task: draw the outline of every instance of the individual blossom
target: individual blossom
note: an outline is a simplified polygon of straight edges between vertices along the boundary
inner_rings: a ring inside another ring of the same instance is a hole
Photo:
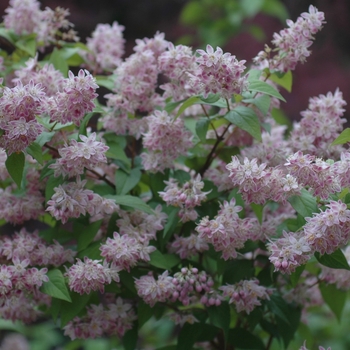
[[[298,62],[305,62],[312,52],[308,49],[313,44],[314,36],[322,27],[325,22],[324,19],[324,13],[317,10],[318,9],[311,5],[309,7],[309,12],[302,13],[295,22],[289,19],[287,21],[288,28],[283,29],[278,33],[274,33],[272,43],[274,46],[273,50],[266,46],[265,51],[261,51],[253,60],[260,68],[268,68],[271,70],[277,70],[282,72],[286,72],[289,70],[294,70]],[[277,51],[277,53],[272,56],[271,54]]]
[[[104,163],[107,163],[107,159],[104,153],[110,148],[102,142],[96,140],[96,133],[94,132],[89,136],[79,135],[81,142],[77,142],[75,139],[71,140],[69,146],[67,145],[59,149],[58,151],[61,158],[57,159],[56,163],[50,165],[49,167],[55,170],[54,176],[57,177],[61,175],[71,177],[83,174],[85,169],[93,169]]]
[[[244,65],[245,61],[239,61],[229,53],[224,53],[218,46],[214,52],[213,46],[207,45],[206,50],[197,50],[198,56],[196,59],[197,69],[193,72],[188,73],[191,86],[197,90],[197,93],[207,97],[209,93],[218,94],[227,99],[231,99],[233,94],[240,94],[247,89],[247,76],[242,75],[246,67]]]
[[[176,179],[170,178],[170,180],[165,182],[167,186],[165,187],[164,191],[159,192],[159,194],[162,198],[168,205],[172,205],[181,209],[178,214],[182,222],[192,221],[196,220],[198,215],[194,208],[200,205],[202,201],[206,200],[206,196],[209,192],[203,192],[204,182],[202,183],[200,173],[195,178],[192,173],[191,179],[183,184],[180,188]]]
[[[159,171],[163,172],[165,169],[174,167],[174,160],[181,155],[185,154],[192,145],[192,135],[189,131],[185,129],[183,121],[179,118],[172,117],[165,111],[154,110],[154,113],[147,118],[149,128],[147,133],[144,134],[143,143],[144,147],[148,149],[148,153],[141,153],[144,169],[153,172]]]
[[[170,298],[175,288],[173,282],[173,278],[170,276],[168,276],[168,271],[164,271],[162,275],[158,276],[157,281],[151,273],[143,276],[139,279],[135,279],[135,284],[137,291],[138,295],[148,304],[152,307],[158,302],[164,302]]]
[[[302,234],[298,233],[288,233],[283,230],[283,237],[268,243],[268,249],[271,253],[269,258],[270,262],[274,265],[276,271],[280,271],[281,273],[285,273],[290,274],[295,271],[296,268],[304,264],[310,259],[311,255],[311,248],[308,243],[306,238]]]
[[[67,267],[65,275],[68,279],[68,284],[70,289],[82,295],[84,294],[88,294],[92,291],[96,291],[99,290],[102,294],[104,291],[104,284],[110,284],[113,280],[119,283],[119,278],[118,271],[120,270],[110,265],[105,262],[101,264],[101,260],[93,260],[85,257],[83,262],[78,257],[76,263],[72,265],[69,269]]]
[[[306,347],[306,340],[305,340],[303,345],[298,349],[300,350],[308,350]],[[319,350],[328,350],[332,350],[331,347],[329,347],[326,349],[322,346],[319,346]]]
[[[243,311],[249,314],[254,310],[256,306],[261,306],[261,300],[269,300],[273,290],[259,285],[259,281],[256,279],[252,279],[250,280],[243,280],[233,285],[227,285],[218,288],[223,292],[223,297],[229,297],[229,302],[234,304],[238,313]]]
[[[144,52],[149,50],[153,52],[155,58],[158,58],[166,49],[168,45],[168,41],[165,40],[165,34],[163,33],[157,32],[154,36],[153,38],[136,39],[136,46],[133,48],[136,53],[140,52]]]

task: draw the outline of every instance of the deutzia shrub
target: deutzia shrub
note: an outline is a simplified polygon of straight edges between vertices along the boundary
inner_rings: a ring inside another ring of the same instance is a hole
[[[250,62],[210,45],[198,50],[168,42],[163,33],[136,41],[133,54],[124,58],[124,27],[115,22],[111,25],[99,24],[85,44],[78,43],[65,9],[41,10],[37,0],[10,0],[0,32],[14,49],[9,52],[0,50],[0,224],[16,224],[12,234],[0,236],[0,315],[2,319],[28,323],[52,322],[71,340],[114,336],[128,349],[267,349],[286,348],[315,306],[326,303],[338,319],[349,288],[349,263],[350,217],[348,129],[343,131],[345,102],[340,90],[310,98],[309,106],[290,130],[273,119],[292,86],[292,71],[311,54],[310,47],[325,22],[323,13],[312,6],[295,21],[287,20],[288,28],[274,34],[272,42]],[[171,323],[173,331],[153,344],[149,337],[140,334],[145,323],[152,325],[156,319]],[[97,94],[101,85],[109,91],[104,97]],[[303,338],[297,346],[307,349]],[[28,228],[33,219],[37,230]]]

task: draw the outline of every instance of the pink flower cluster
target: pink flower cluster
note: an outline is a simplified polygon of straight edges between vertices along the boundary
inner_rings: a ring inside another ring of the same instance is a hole
[[[133,327],[133,321],[137,318],[131,304],[119,297],[116,299],[114,295],[106,294],[105,296],[107,300],[105,305],[101,304],[97,305],[92,304],[87,309],[87,315],[82,317],[76,317],[64,327],[64,334],[70,337],[71,340],[78,339],[90,339],[105,336],[109,337],[115,335],[122,337],[125,333],[125,332]]]
[[[6,29],[12,29],[17,35],[35,33],[37,34],[37,41],[39,46],[47,46],[52,43],[57,41],[56,35],[60,29],[68,32],[62,33],[62,39],[66,39],[77,40],[76,33],[70,28],[73,26],[66,18],[69,14],[69,10],[58,7],[54,10],[47,7],[44,11],[40,11],[40,3],[36,0],[10,0],[9,5],[5,10],[4,22]]]
[[[30,233],[23,227],[19,232],[15,232],[13,236],[9,237],[4,237],[1,239],[0,256],[4,257],[8,260],[27,261],[30,266],[41,266],[46,265],[61,266],[63,263],[68,262],[73,263],[76,252],[70,249],[66,249],[56,241],[52,244],[47,244],[47,242],[40,238],[37,231]]]
[[[350,238],[350,211],[347,207],[347,205],[340,200],[336,202],[331,200],[326,206],[326,210],[316,214],[312,217],[305,218],[307,222],[303,228],[305,238],[310,247],[312,252],[316,251],[322,254],[330,254],[339,248],[347,244]]]
[[[62,158],[57,159],[56,163],[50,165],[49,167],[55,170],[54,176],[57,177],[61,175],[71,177],[84,174],[84,168],[88,169],[92,169],[99,166],[103,163],[107,163],[107,159],[104,153],[110,148],[100,141],[96,141],[96,133],[94,132],[90,136],[78,135],[82,142],[78,142],[75,140],[70,140],[70,144],[57,150]]]
[[[236,205],[236,201],[233,197],[230,202],[224,201],[224,205],[220,205],[220,209],[216,217],[210,221],[207,216],[202,218],[196,228],[200,238],[213,245],[215,250],[222,252],[222,258],[226,260],[238,257],[237,256],[237,249],[243,248],[245,242],[249,239],[256,240],[260,238],[260,228],[256,219],[248,218],[240,219],[237,213],[241,211],[242,207]]]
[[[290,70],[294,70],[298,62],[305,62],[307,57],[309,57],[311,52],[308,48],[312,45],[313,35],[317,33],[325,22],[324,19],[324,13],[317,10],[314,6],[310,5],[309,12],[302,13],[294,23],[292,20],[287,20],[288,28],[283,29],[280,33],[274,33],[272,43],[277,48],[271,52],[278,50],[278,53],[272,57],[269,57],[271,50],[262,51],[254,58],[254,62],[263,68],[267,67],[273,70],[277,70],[282,72],[286,72]]]
[[[169,205],[181,208],[178,214],[182,222],[193,221],[197,219],[198,215],[194,208],[200,205],[202,201],[206,201],[206,195],[210,192],[203,192],[204,182],[202,183],[200,173],[195,178],[193,174],[191,176],[191,180],[187,181],[182,187],[179,187],[178,181],[172,178],[165,182],[167,186],[165,187],[164,191],[159,192],[159,194],[164,201]]]
[[[144,134],[143,145],[148,149],[148,153],[143,153],[141,154],[143,165],[146,171],[156,172],[159,171],[163,172],[166,169],[174,167],[174,160],[179,156],[185,154],[192,145],[193,134],[185,129],[183,121],[179,118],[176,119],[165,111],[155,110],[153,114],[147,117],[148,126],[149,128],[148,132]]]
[[[0,146],[6,149],[9,155],[15,152],[20,152],[33,142],[43,131],[45,129],[36,121],[36,115],[43,113],[42,102],[46,96],[39,83],[35,85],[32,80],[29,84],[24,85],[20,82],[13,88],[4,87],[0,99],[0,114],[3,116],[0,121],[0,128],[4,130],[5,132],[0,139]]]
[[[181,259],[186,259],[208,250],[209,246],[207,242],[197,234],[193,233],[186,237],[175,235],[174,241],[168,245],[168,251],[171,253],[175,253],[180,256]]]
[[[307,238],[303,234],[299,233],[288,233],[283,230],[283,237],[268,243],[267,247],[271,254],[269,258],[270,262],[274,265],[275,271],[279,271],[284,274],[285,273],[290,274],[295,271],[297,267],[306,263],[310,259],[311,255],[311,248],[308,243]]]
[[[164,271],[156,280],[151,272],[147,275],[143,276],[139,279],[135,279],[135,286],[137,290],[138,295],[148,304],[152,307],[158,302],[164,302],[168,299],[170,299],[175,289],[173,282],[173,278],[168,275],[168,271]]]
[[[211,93],[218,94],[227,99],[231,99],[233,94],[240,94],[247,89],[247,77],[242,75],[246,67],[244,65],[245,61],[239,61],[229,53],[224,54],[221,48],[217,47],[215,51],[212,46],[207,45],[206,50],[196,50],[199,55],[195,60],[198,65],[197,69],[189,74],[190,82],[191,86],[200,94],[206,97]]]
[[[24,66],[18,69],[14,73],[16,78],[12,79],[12,83],[19,84],[21,83],[25,85],[30,83],[31,80],[36,84],[40,84],[40,86],[48,98],[49,97],[54,96],[57,92],[62,90],[65,80],[63,74],[58,70],[56,70],[52,64],[46,64],[42,67],[39,66],[38,61],[38,55],[36,55],[35,58],[31,58],[26,62]]]
[[[105,261],[102,265],[100,260],[93,260],[85,256],[84,258],[84,262],[77,258],[77,262],[70,267],[71,268],[66,268],[66,272],[65,275],[68,279],[68,283],[70,290],[74,291],[80,294],[88,294],[92,291],[99,291],[104,294],[104,284],[110,284],[112,281],[119,282],[119,276],[118,271],[121,270],[112,264],[111,266]]]
[[[124,53],[124,47],[125,41],[123,37],[124,26],[120,25],[114,21],[112,25],[106,24],[98,24],[96,28],[93,32],[91,38],[87,38],[87,46],[90,51],[80,51],[80,53],[85,59],[90,69],[97,73],[114,69],[122,63],[121,58]]]
[[[133,237],[126,234],[120,235],[116,232],[113,233],[113,238],[108,237],[105,244],[101,245],[100,249],[101,251],[101,256],[105,258],[105,261],[111,263],[115,266],[117,266],[120,270],[125,269],[129,272],[131,267],[135,266],[139,260],[148,261],[150,260],[149,254],[156,250],[156,248],[148,245],[148,241],[142,242]]]
[[[95,91],[98,87],[93,76],[86,70],[81,69],[76,77],[70,70],[68,74],[68,78],[64,80],[62,91],[58,91],[56,95],[47,99],[47,106],[51,120],[64,124],[72,122],[78,125],[86,113],[93,111],[95,105],[92,101],[99,95]]]
[[[233,156],[231,162],[226,167],[230,172],[229,176],[235,186],[238,186],[239,190],[247,204],[254,202],[257,204],[264,204],[267,200],[271,199],[275,201],[284,203],[289,196],[299,194],[301,188],[293,174],[285,174],[281,168],[268,168],[266,163],[259,165],[256,158],[250,160],[245,157],[242,165],[237,156]]]
[[[227,285],[218,288],[223,291],[223,297],[229,297],[229,302],[234,304],[238,313],[243,311],[249,314],[254,310],[256,306],[261,306],[261,300],[269,300],[273,290],[259,285],[259,281],[256,279],[249,280],[243,280],[233,285]]]
[[[328,91],[327,95],[321,95],[317,97],[310,98],[308,109],[305,111],[301,112],[301,116],[303,117],[299,123],[295,123],[291,133],[289,142],[295,151],[303,151],[319,157],[327,157],[332,156],[337,149],[336,147],[330,145],[343,129],[343,125],[347,120],[341,117],[345,111],[343,107],[346,105],[341,92],[337,89],[334,94]],[[339,156],[336,152],[335,157]]]
[[[300,151],[287,158],[287,163],[284,164],[286,168],[292,176],[294,176],[301,185],[305,186],[309,186],[314,196],[318,196],[322,199],[326,200],[329,196],[331,194],[341,191],[340,180],[336,174],[334,165],[312,155],[307,154],[305,155]]]
[[[110,214],[119,209],[113,200],[104,198],[90,190],[83,188],[87,180],[81,181],[77,178],[77,182],[72,182],[64,184],[54,188],[55,192],[52,197],[47,203],[47,211],[55,218],[63,223],[67,222],[69,218],[76,218],[82,215],[86,215],[88,212],[92,217],[102,213],[106,214]]]
[[[179,101],[186,98],[195,93],[195,88],[191,87],[188,80],[188,72],[196,71],[197,65],[191,48],[187,46],[181,45],[174,46],[173,44],[169,42],[168,49],[161,54],[158,59],[158,68],[170,81],[160,86],[160,87],[164,92],[163,97],[166,98],[171,97],[173,101]]]

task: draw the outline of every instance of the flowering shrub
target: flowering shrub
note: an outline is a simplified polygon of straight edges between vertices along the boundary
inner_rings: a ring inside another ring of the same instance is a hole
[[[291,342],[301,322],[307,322],[309,308],[325,302],[339,319],[349,285],[350,195],[350,154],[346,145],[350,140],[348,129],[343,131],[345,102],[339,90],[310,98],[309,106],[290,130],[273,119],[286,91],[290,91],[292,71],[311,54],[310,46],[325,22],[323,13],[312,6],[295,21],[287,20],[288,28],[273,36],[273,50],[267,46],[249,63],[210,45],[194,53],[190,47],[169,43],[162,33],[137,41],[132,55],[124,59],[123,26],[99,24],[86,45],[79,42],[67,19],[68,10],[41,10],[36,0],[11,0],[0,33],[12,47],[10,52],[0,51],[1,84],[0,93],[0,222],[22,226],[12,234],[0,236],[0,317],[30,324],[51,317],[70,339],[84,339],[116,335],[127,349],[146,348],[137,331],[151,318],[173,320],[176,339],[169,339],[166,349],[269,349],[275,338],[284,349]],[[46,228],[32,231],[27,226],[29,220],[34,220]],[[98,90],[102,85],[110,92],[102,97]]]

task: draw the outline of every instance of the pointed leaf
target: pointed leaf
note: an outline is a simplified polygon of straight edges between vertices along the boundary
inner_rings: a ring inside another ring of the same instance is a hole
[[[317,199],[311,195],[307,190],[303,189],[302,188],[301,194],[300,196],[296,195],[288,198],[288,201],[298,213],[304,217],[312,217],[314,213],[315,213],[319,212],[316,200]]]
[[[188,98],[181,106],[178,111],[176,115],[176,118],[182,114],[187,108],[201,101],[200,97],[195,96],[191,96],[193,97]]]
[[[241,102],[248,103],[250,103],[255,105],[265,116],[269,110],[271,102],[271,98],[267,95],[262,95],[258,97],[250,99],[245,99]]]
[[[58,299],[64,300],[70,302],[72,302],[71,298],[68,291],[62,272],[58,269],[55,269],[48,271],[47,275],[49,279],[49,281],[48,282],[44,282],[40,289],[42,293],[46,294]]]
[[[339,249],[330,254],[326,254],[326,253],[322,255],[318,252],[315,252],[314,255],[319,262],[323,265],[331,268],[338,269],[343,269],[350,270],[350,268],[346,258],[343,253],[343,252]]]
[[[35,142],[34,142],[29,146],[28,146],[26,150],[28,154],[32,156],[33,158],[37,160],[39,164],[43,165],[43,161],[42,146]]]
[[[150,261],[149,263],[154,266],[160,268],[167,270],[169,270],[180,262],[180,258],[177,255],[173,254],[163,254],[157,250],[156,250],[150,254]]]
[[[210,120],[206,118],[201,118],[203,119],[199,119],[196,124],[196,133],[201,142],[205,142],[209,124],[210,124]]]
[[[115,175],[116,183],[117,194],[120,195],[125,195],[137,185],[141,178],[142,173],[141,173],[140,169],[136,168],[131,169],[131,170],[129,174],[124,171],[120,169],[117,170]]]
[[[275,73],[271,74],[269,77],[270,80],[281,86],[287,90],[289,92],[291,92],[292,88],[292,75],[291,71],[288,71],[288,72],[284,74],[280,77]]]
[[[333,147],[333,145],[344,144],[350,142],[350,128],[345,128],[341,133],[331,144]]]
[[[71,302],[69,303],[65,301],[61,301],[60,311],[61,319],[61,327],[63,327],[83,310],[86,306],[89,301],[91,294],[85,294],[81,295],[77,293],[73,292],[70,292]]]
[[[326,303],[330,308],[337,318],[340,323],[342,312],[344,308],[347,296],[347,292],[345,291],[340,290],[333,284],[329,284],[321,283],[319,287],[323,298]]]
[[[129,207],[138,210],[143,211],[149,214],[153,214],[154,213],[152,209],[140,198],[129,195],[109,195],[105,197],[111,199],[115,200],[115,203],[121,205]]]
[[[249,84],[248,90],[254,92],[258,92],[275,97],[285,102],[286,102],[282,95],[273,87],[267,83],[259,80],[254,80],[256,81],[251,81]]]
[[[256,139],[261,142],[261,129],[259,120],[254,111],[250,108],[242,106],[239,106],[234,109],[226,114],[224,118],[230,122],[236,125],[240,128],[246,131]]]
[[[17,184],[18,188],[21,188],[21,186],[23,174],[25,162],[25,157],[23,152],[19,152],[17,153],[13,153],[7,157],[6,161],[5,162],[6,168],[11,177],[15,182]]]

